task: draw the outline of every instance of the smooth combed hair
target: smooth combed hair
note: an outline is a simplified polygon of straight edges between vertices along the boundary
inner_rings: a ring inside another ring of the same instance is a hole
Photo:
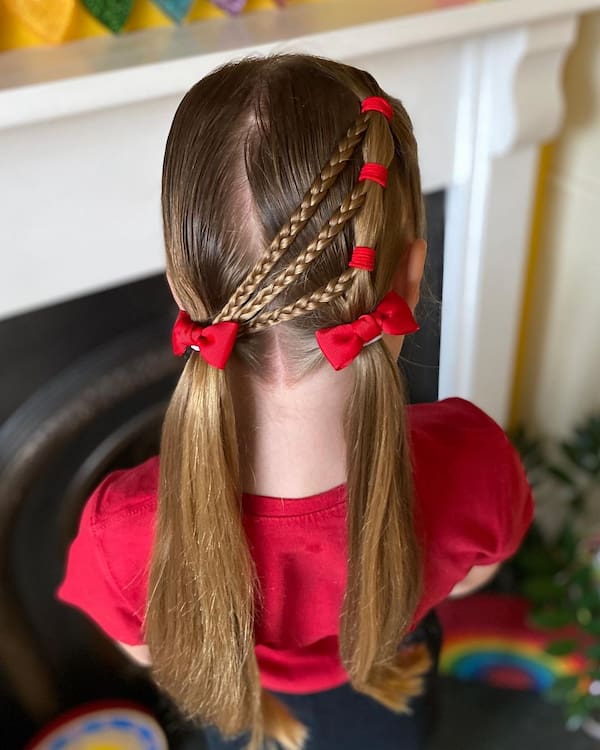
[[[399,101],[385,93],[369,73],[329,60],[296,53],[230,62],[198,82],[181,101],[169,133],[163,168],[162,202],[168,276],[183,307],[195,321],[235,320],[241,324],[234,354],[247,370],[267,382],[273,377],[275,357],[283,357],[287,374],[294,381],[327,364],[315,340],[315,330],[349,322],[372,310],[388,291],[405,248],[425,232],[416,145],[410,119]],[[274,738],[287,750],[303,748],[307,730],[276,697],[261,688],[254,646],[254,621],[261,594],[242,522],[240,461],[229,369],[217,370],[196,355],[186,361],[165,417],[162,435],[158,507],[144,628],[155,680],[171,695],[188,718],[216,725],[226,738],[248,731],[248,748],[255,749]],[[396,711],[409,711],[409,698],[420,693],[429,662],[426,648],[398,648],[413,620],[422,585],[422,565],[413,516],[413,489],[403,387],[397,364],[382,341],[366,346],[352,364],[352,390],[346,410],[348,573],[340,624],[340,656],[354,688]],[[374,272],[347,267],[354,244],[377,248]],[[388,187],[356,179],[364,161],[388,165]],[[360,101],[367,96],[385,96],[394,108],[391,123],[379,112],[360,113]]]

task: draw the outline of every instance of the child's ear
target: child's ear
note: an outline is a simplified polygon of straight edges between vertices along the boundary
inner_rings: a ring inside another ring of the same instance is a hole
[[[420,288],[423,275],[427,251],[427,242],[423,239],[417,239],[407,247],[395,273],[392,282],[392,289],[403,297],[413,312],[419,300]]]

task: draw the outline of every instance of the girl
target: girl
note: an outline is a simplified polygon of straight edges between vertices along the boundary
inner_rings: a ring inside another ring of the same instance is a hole
[[[488,579],[499,562],[514,553],[532,517],[531,496],[522,467],[501,429],[476,407],[458,398],[406,408],[397,363],[404,335],[417,329],[414,318],[425,257],[423,208],[416,146],[410,121],[400,102],[386,94],[368,73],[333,61],[301,55],[280,55],[226,65],[197,83],[181,101],[169,134],[164,162],[162,198],[168,281],[181,310],[173,331],[174,353],[188,356],[164,420],[160,457],[107,476],[86,504],[58,596],[83,610],[135,658],[150,665],[154,677],[188,716],[203,721],[211,748],[260,747],[266,735],[288,748],[417,748],[417,722],[409,717],[430,664],[427,648],[418,640],[424,616],[450,593],[465,593]]]

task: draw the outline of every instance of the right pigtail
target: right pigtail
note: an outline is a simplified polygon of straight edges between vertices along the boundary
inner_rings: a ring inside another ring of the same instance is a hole
[[[408,711],[410,698],[422,692],[424,675],[431,663],[425,647],[398,651],[398,643],[410,626],[421,594],[421,557],[414,526],[412,474],[405,416],[406,400],[398,367],[382,341],[364,348],[352,364],[354,380],[347,413],[348,580],[342,612],[340,632],[340,655],[355,688],[397,711]],[[377,248],[383,227],[385,194],[381,185],[370,181],[363,210],[357,215],[354,225],[356,245]],[[394,157],[394,142],[388,123],[379,114],[371,113],[372,121],[363,141],[363,160],[388,167]],[[376,290],[370,270],[356,270],[346,298],[350,304],[369,310],[386,289]]]
[[[156,525],[156,541],[150,568],[148,605],[145,624],[146,638],[153,660],[152,670],[158,684],[172,696],[185,715],[216,724],[227,737],[249,728],[253,727],[255,747],[260,747],[262,727],[259,674],[254,649],[254,608],[256,591],[254,566],[241,522],[239,460],[233,405],[226,371],[211,367],[200,356],[191,356],[185,366],[168,408],[163,425],[160,459],[159,498]]]
[[[348,476],[348,582],[342,612],[340,632],[340,655],[355,688],[397,711],[407,711],[410,699],[422,692],[424,675],[431,663],[424,648],[399,652],[399,642],[410,626],[421,591],[421,560],[414,534],[410,456],[405,420],[405,399],[397,365],[382,342],[367,347],[353,363],[354,383],[347,414]]]

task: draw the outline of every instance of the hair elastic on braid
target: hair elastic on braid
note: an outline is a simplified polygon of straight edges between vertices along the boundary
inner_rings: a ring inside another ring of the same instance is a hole
[[[351,259],[349,263],[349,267],[370,271],[373,271],[375,266],[375,260],[376,254],[373,248],[362,246],[356,246],[353,251]]]
[[[373,181],[385,188],[387,184],[387,180],[388,172],[387,167],[381,164],[373,162],[365,162],[362,167],[359,174],[358,181],[369,180]]]
[[[364,113],[368,111],[376,111],[382,114],[391,122],[393,118],[393,110],[391,105],[384,97],[372,96],[362,100],[361,105],[361,112]]]

